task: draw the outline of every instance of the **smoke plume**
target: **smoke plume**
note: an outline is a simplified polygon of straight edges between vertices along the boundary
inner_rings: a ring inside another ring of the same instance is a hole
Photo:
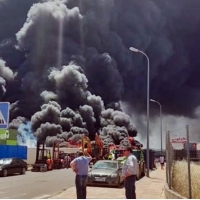
[[[142,54],[131,52],[128,47],[132,46],[146,53],[150,60],[150,98],[157,100],[162,104],[164,114],[191,118],[196,117],[194,110],[199,106],[200,98],[199,87],[200,89],[199,72],[200,59],[199,54],[200,48],[200,40],[199,35],[200,31],[199,0],[184,0],[180,2],[172,0],[165,1],[155,0],[142,0],[138,1],[124,0],[42,0],[0,0],[0,95],[1,101],[7,101],[11,103],[10,116],[10,127],[19,128],[20,123],[24,123],[23,117],[30,122],[32,131],[38,141],[46,141],[48,145],[52,145],[53,141],[60,139],[60,144],[65,145],[68,140],[72,143],[79,143],[82,134],[86,134],[93,140],[96,132],[100,135],[105,145],[114,143],[128,146],[127,136],[136,137],[137,130],[129,115],[125,114],[120,105],[120,100],[128,103],[134,112],[134,116],[138,116],[139,126],[146,112],[147,76],[147,60]],[[151,107],[151,116],[157,116],[157,107]]]
[[[20,117],[16,117],[18,118],[12,120],[9,124],[9,128],[12,129],[16,129],[17,130],[21,124],[25,123],[26,122],[26,118],[24,117],[18,116]]]

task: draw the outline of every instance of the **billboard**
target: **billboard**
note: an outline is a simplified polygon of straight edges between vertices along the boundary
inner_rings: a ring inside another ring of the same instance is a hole
[[[17,145],[17,130],[13,129],[0,129],[0,145]]]
[[[185,137],[175,137],[177,138],[172,138],[171,141],[171,143],[186,143],[187,142],[187,138]]]

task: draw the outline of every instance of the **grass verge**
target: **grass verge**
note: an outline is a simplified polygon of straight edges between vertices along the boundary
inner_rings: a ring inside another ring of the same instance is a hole
[[[189,197],[188,176],[188,166],[186,161],[177,161],[173,164],[172,171],[172,186],[175,191],[181,195],[187,197],[187,198]],[[200,163],[195,163],[191,162],[191,178],[192,194],[192,198],[195,199],[200,199]]]

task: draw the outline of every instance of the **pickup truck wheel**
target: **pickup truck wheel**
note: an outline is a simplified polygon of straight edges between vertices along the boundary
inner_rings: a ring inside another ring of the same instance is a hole
[[[3,177],[5,177],[9,174],[8,173],[7,169],[4,169],[3,172]]]

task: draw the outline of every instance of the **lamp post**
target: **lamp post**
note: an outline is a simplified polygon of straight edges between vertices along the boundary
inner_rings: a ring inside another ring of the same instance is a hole
[[[147,177],[149,177],[149,88],[150,84],[149,82],[150,70],[149,57],[142,51],[140,51],[140,50],[133,47],[130,47],[129,49],[134,52],[136,53],[140,53],[144,55],[146,57],[147,61],[147,136],[146,134],[147,140],[147,144],[146,159],[147,163],[145,164],[147,164],[146,168],[147,166]]]
[[[160,107],[160,132],[161,136],[160,134],[161,140],[161,155],[162,153],[162,107],[160,103],[159,102],[152,99],[149,100],[152,102],[157,103]]]

